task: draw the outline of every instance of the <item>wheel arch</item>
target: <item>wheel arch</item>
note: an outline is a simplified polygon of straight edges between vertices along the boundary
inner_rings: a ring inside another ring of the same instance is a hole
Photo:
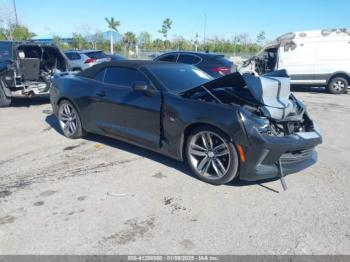
[[[62,101],[65,100],[66,100],[73,104],[76,110],[77,109],[78,111],[77,106],[73,100],[67,97],[63,96],[64,97],[60,97],[57,101],[57,106],[59,106]]]
[[[347,81],[350,86],[350,74],[344,71],[339,71],[337,72],[336,72],[330,75],[330,76],[327,80],[327,81],[326,85],[328,86],[329,84],[334,78],[339,77],[344,77]]]
[[[62,101],[66,100],[72,104],[76,110],[78,112],[81,123],[84,128],[84,125],[82,119],[80,110],[76,103],[75,104],[74,100],[69,98],[65,96],[62,97],[60,97],[57,101],[57,113],[58,115],[58,110],[59,106]]]
[[[62,101],[66,100],[71,103],[72,103],[72,104],[76,110],[80,119],[80,120],[83,130],[86,130],[85,124],[84,122],[86,121],[83,121],[82,116],[80,109],[74,101],[74,100],[69,98],[65,96],[60,97],[57,101],[57,117],[58,115],[58,111],[59,105]]]
[[[0,87],[8,98],[11,98],[12,96],[11,89],[8,85],[3,79],[4,75],[3,76],[0,72]]]
[[[182,134],[181,139],[179,151],[181,160],[184,160],[185,153],[185,149],[188,137],[193,130],[200,127],[204,126],[213,128],[218,130],[223,134],[227,137],[226,138],[232,141],[232,140],[226,131],[222,128],[218,126],[214,125],[210,123],[202,122],[195,122],[186,126]]]

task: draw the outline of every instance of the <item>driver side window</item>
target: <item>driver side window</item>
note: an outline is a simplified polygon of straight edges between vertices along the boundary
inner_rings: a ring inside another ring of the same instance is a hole
[[[149,83],[148,79],[140,72],[138,70],[130,68],[116,67],[110,67],[106,69],[106,70],[104,78],[104,83],[108,84],[126,87],[130,87],[131,88],[133,83],[139,81]]]

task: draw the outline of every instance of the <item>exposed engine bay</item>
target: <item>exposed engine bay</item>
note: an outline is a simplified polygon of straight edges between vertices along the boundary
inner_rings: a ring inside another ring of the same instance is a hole
[[[277,47],[270,47],[272,48],[265,49],[257,55],[250,58],[245,61],[244,62],[242,66],[239,70],[243,73],[251,73],[258,76],[274,71],[276,68],[278,60],[278,52]]]
[[[51,82],[51,77],[57,72],[62,72],[67,70],[67,63],[64,57],[58,48],[54,46],[25,43],[17,45],[14,49],[14,59],[13,63],[8,65],[8,71],[2,79],[2,80],[11,91],[12,96],[19,95],[23,95],[28,96],[46,94],[48,93]]]
[[[217,103],[233,105],[238,105],[254,115],[264,123],[260,131],[262,133],[273,136],[282,136],[291,135],[300,132],[308,132],[314,129],[313,123],[308,116],[304,104],[295,98],[295,97],[290,91],[290,81],[289,77],[284,70],[273,72],[260,77],[249,74],[240,75],[239,73],[220,79],[211,82],[184,94],[185,97],[211,103]]]

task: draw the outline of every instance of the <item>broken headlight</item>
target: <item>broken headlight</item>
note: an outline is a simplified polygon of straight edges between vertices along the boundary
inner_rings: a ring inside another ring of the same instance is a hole
[[[270,124],[270,120],[265,117],[258,116],[254,114],[243,108],[241,108],[240,111],[240,116],[242,121],[248,130],[249,129],[253,128],[256,129],[259,133],[263,134],[267,134],[270,133],[271,129]]]

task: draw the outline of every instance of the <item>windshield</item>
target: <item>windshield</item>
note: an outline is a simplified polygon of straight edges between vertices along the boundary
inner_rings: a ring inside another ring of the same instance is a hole
[[[0,61],[3,61],[12,59],[12,42],[0,42]]]
[[[146,66],[151,72],[163,85],[168,91],[176,93],[182,92],[201,85],[210,81],[214,79],[201,70],[195,67],[190,65],[176,64],[167,65],[163,64],[159,64],[157,65],[152,65]]]

